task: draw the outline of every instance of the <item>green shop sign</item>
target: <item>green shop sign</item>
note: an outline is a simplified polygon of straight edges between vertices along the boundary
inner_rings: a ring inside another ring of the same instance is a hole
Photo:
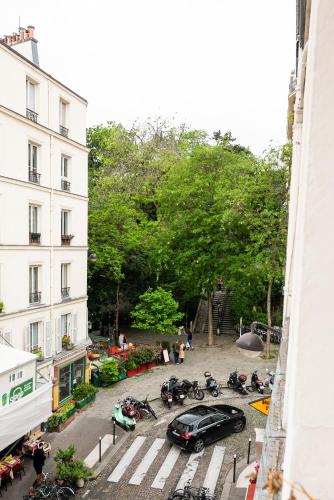
[[[14,387],[10,390],[9,397],[9,404],[13,403],[22,398],[33,392],[33,379],[31,378],[26,381]]]

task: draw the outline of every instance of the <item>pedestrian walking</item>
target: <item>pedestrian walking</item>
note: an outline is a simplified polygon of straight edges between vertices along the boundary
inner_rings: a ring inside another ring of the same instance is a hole
[[[221,291],[222,291],[222,289],[223,283],[221,274],[219,274],[217,282],[218,290]]]
[[[192,350],[193,350],[192,343],[192,332],[190,328],[187,333],[187,342],[189,346],[189,349]]]
[[[35,470],[36,474],[36,478],[33,486],[37,486],[41,485],[43,478],[43,468],[45,461],[45,454],[42,448],[37,448],[34,453],[33,456],[33,466]]]
[[[185,354],[185,345],[182,341],[179,347],[179,360],[181,364],[184,362]]]
[[[173,350],[174,360],[175,364],[179,364],[179,356],[180,344],[178,340],[172,345]]]

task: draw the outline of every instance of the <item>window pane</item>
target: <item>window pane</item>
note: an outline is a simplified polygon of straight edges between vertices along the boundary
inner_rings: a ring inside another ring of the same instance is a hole
[[[33,111],[35,111],[35,83],[34,85],[31,81],[27,80],[26,84],[27,96],[27,108]]]
[[[60,369],[59,374],[59,401],[61,401],[70,396],[71,392],[71,369],[70,365]]]
[[[84,382],[84,358],[81,359],[76,361],[75,361],[73,365],[73,374],[74,380],[73,378],[73,383],[79,384]]]
[[[30,324],[30,342],[31,350],[37,349],[39,347],[38,344],[38,322],[35,322]]]
[[[68,158],[62,156],[61,163],[61,173],[62,177],[68,177]]]

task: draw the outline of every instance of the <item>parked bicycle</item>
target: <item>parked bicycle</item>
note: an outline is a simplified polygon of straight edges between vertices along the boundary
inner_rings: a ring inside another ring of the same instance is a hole
[[[217,497],[215,495],[211,495],[208,488],[201,487],[197,488],[190,486],[188,483],[184,488],[172,491],[169,496],[167,500],[177,500],[181,499],[198,500],[217,500]]]
[[[65,500],[71,498],[75,496],[74,490],[70,487],[61,485],[56,482],[52,482],[48,480],[48,473],[45,473],[43,481],[41,485],[37,487],[31,487],[27,495],[22,496],[24,500],[32,500],[30,499],[39,500],[45,499],[52,500]]]

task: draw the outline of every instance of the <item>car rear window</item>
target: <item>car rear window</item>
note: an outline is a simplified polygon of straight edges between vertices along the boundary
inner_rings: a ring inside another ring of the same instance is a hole
[[[193,426],[192,425],[188,425],[178,421],[179,420],[174,420],[172,424],[172,428],[178,432],[181,433],[188,433],[192,431],[193,430]]]

